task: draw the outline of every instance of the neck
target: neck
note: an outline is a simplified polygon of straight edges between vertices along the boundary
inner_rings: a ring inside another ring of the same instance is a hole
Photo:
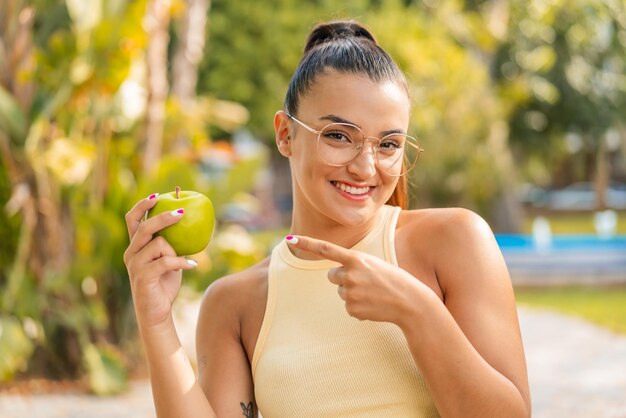
[[[308,213],[304,214],[294,206],[290,234],[306,236],[317,239],[327,241],[345,248],[351,248],[365,237],[375,224],[378,218],[376,215],[362,224],[356,225],[345,225],[318,213],[312,215]],[[304,259],[320,259],[318,257],[306,252],[291,248],[291,250],[296,257]]]

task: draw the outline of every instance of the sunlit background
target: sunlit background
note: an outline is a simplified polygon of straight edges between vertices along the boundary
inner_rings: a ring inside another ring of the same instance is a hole
[[[543,307],[582,317],[618,335],[626,335],[626,4],[621,0],[389,0],[315,1],[289,0],[1,0],[0,13],[0,388],[29,387],[29,382],[76,382],[81,388],[100,395],[123,393],[134,379],[144,379],[146,371],[137,338],[127,275],[122,258],[128,240],[123,216],[138,199],[179,186],[207,194],[215,205],[219,226],[207,251],[197,255],[198,269],[185,275],[181,301],[194,301],[212,280],[260,261],[287,230],[291,207],[289,165],[273,148],[273,113],[281,108],[287,83],[299,60],[308,30],[321,20],[352,17],[367,25],[408,75],[413,104],[411,131],[425,150],[411,178],[411,208],[462,206],[479,212],[492,226],[510,269],[521,308]]]

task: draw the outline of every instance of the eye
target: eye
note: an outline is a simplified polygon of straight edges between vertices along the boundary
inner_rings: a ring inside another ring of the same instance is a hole
[[[394,152],[398,150],[403,148],[405,140],[404,136],[393,136],[391,137],[386,137],[381,140],[379,146],[380,151],[387,152]]]
[[[326,130],[322,132],[323,137],[335,142],[349,143],[352,142],[352,138],[349,133],[338,129],[331,130]]]

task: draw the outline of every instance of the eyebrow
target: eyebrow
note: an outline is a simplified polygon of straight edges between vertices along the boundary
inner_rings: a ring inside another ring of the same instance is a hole
[[[353,122],[332,114],[331,114],[320,117],[319,119],[323,121],[329,121],[335,123],[343,123],[353,125],[357,127],[362,130],[364,129],[359,125]],[[383,137],[392,134],[401,134],[406,135],[406,131],[399,129],[393,129],[380,132],[381,137]]]

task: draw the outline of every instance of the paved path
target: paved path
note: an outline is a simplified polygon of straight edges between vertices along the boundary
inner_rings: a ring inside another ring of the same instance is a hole
[[[626,418],[626,337],[617,335],[578,319],[554,314],[548,311],[520,309],[520,319],[527,359],[534,413],[533,418]]]
[[[626,337],[618,336],[577,319],[561,316],[547,311],[520,309],[520,319],[529,369],[529,375],[533,399],[534,418],[626,418]],[[83,395],[0,396],[0,418],[153,418],[154,414],[148,382],[135,382],[127,395],[110,398],[99,398]]]
[[[147,382],[134,382],[129,392],[121,396],[103,398],[86,395],[76,394],[61,395],[57,394],[28,396],[10,395],[0,395],[0,418],[154,418],[155,414],[152,402],[150,386]]]

